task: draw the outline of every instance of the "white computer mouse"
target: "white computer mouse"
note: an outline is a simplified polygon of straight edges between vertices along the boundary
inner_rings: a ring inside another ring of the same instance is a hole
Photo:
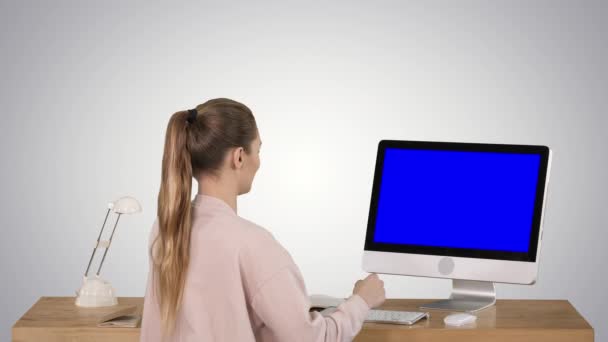
[[[444,321],[446,325],[455,326],[459,326],[475,322],[477,318],[475,315],[473,315],[466,313],[458,313],[454,314],[451,314],[445,317]]]

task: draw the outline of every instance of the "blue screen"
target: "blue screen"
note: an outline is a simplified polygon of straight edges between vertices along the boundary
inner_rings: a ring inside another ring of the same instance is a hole
[[[540,159],[540,154],[425,150],[387,148],[385,152],[375,227],[374,241],[381,243],[518,252],[528,252]]]

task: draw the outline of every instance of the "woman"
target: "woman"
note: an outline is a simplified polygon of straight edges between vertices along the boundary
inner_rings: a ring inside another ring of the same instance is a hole
[[[359,331],[370,308],[378,306],[384,301],[385,292],[382,281],[374,273],[355,284],[353,294],[328,317],[316,312],[309,313],[310,302],[301,273],[289,254],[266,229],[237,215],[237,196],[249,192],[254,176],[260,165],[259,157],[261,141],[254,116],[248,107],[231,99],[220,98],[207,101],[194,109],[174,113],[168,123],[162,163],[162,172],[158,203],[158,216],[153,225],[149,240],[150,267],[144,305],[140,341],[351,341]],[[193,176],[198,181],[198,192],[192,201],[191,194]]]

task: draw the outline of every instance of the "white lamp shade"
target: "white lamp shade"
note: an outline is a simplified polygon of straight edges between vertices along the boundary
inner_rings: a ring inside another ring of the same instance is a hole
[[[124,196],[113,202],[111,206],[109,206],[115,213],[126,214],[131,214],[141,212],[142,210],[141,206],[138,201],[134,198],[129,196]]]

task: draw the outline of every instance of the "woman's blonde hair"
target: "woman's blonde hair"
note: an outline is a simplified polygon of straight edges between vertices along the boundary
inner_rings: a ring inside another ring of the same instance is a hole
[[[171,336],[175,328],[175,321],[181,304],[190,254],[190,239],[192,222],[191,193],[193,175],[207,174],[218,176],[226,153],[230,147],[242,147],[248,155],[251,151],[251,142],[256,138],[258,131],[254,116],[248,107],[236,101],[224,98],[210,100],[195,107],[196,115],[189,120],[190,111],[180,111],[173,114],[169,121],[166,133],[162,166],[162,174],[157,206],[158,224],[158,234],[154,240],[149,251],[149,255],[153,262],[153,287],[159,302],[161,321],[161,328],[164,337]]]

